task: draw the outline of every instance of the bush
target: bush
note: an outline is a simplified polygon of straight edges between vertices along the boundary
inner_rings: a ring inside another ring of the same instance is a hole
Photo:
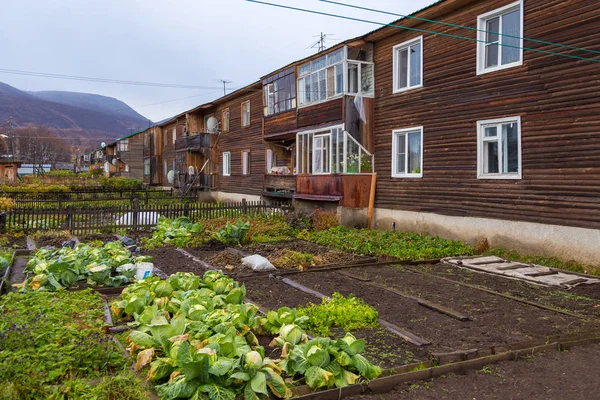
[[[325,211],[319,208],[318,208],[311,214],[311,219],[314,231],[323,231],[335,227],[339,225],[336,211]]]
[[[304,230],[312,230],[313,228],[311,217],[311,213],[305,209],[301,208],[295,210],[292,212],[287,214],[286,219],[287,223],[291,228],[296,229],[301,231]]]
[[[48,172],[47,173],[46,171],[45,176],[50,177],[59,177],[59,178],[63,177],[68,178],[72,178],[76,176],[73,170],[53,170]]]

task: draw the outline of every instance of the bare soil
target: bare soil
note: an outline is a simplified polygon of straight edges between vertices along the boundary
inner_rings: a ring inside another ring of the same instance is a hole
[[[153,264],[167,275],[173,274],[177,272],[191,272],[197,275],[202,276],[206,270],[202,266],[172,247],[165,247],[153,250],[142,250],[143,255],[153,256]]]
[[[552,351],[527,359],[515,361],[507,361],[488,366],[481,370],[468,372],[464,374],[450,374],[445,377],[427,381],[411,382],[398,386],[394,391],[383,394],[372,394],[349,397],[348,400],[394,400],[398,399],[417,400],[448,400],[481,399],[500,400],[515,399],[532,400],[577,399],[600,399],[600,383],[597,378],[600,374],[600,344],[584,347],[576,347],[567,352]]]
[[[77,236],[78,240],[82,243],[87,243],[93,241],[99,240],[103,242],[106,242],[118,240],[118,237],[114,234],[91,233],[89,234],[82,234]]]
[[[70,236],[64,235],[66,236],[57,236],[52,234],[46,235],[43,234],[34,238],[34,240],[38,249],[45,246],[50,246],[60,248],[64,242],[70,240]]]
[[[4,240],[5,238],[7,241],[7,243],[1,247],[9,248],[22,249],[26,249],[27,247],[27,241],[26,236],[16,236],[8,234],[0,234],[0,239]]]
[[[425,276],[399,271],[391,267],[356,268],[364,272],[376,282],[436,303],[469,316],[473,320],[464,322],[420,305],[416,301],[382,290],[332,271],[328,272],[301,274],[291,277],[294,281],[329,296],[338,291],[344,295],[354,294],[377,309],[381,318],[408,330],[420,337],[432,341],[431,350],[450,351],[461,349],[481,349],[495,345],[520,342],[531,339],[576,332],[582,329],[592,327],[586,321],[534,307],[483,292],[433,280]]]
[[[523,281],[505,278],[500,276],[478,272],[468,269],[440,263],[441,264],[416,266],[410,267],[412,269],[451,279],[457,281],[486,288],[550,306],[585,315],[600,317],[600,284],[584,285],[569,289],[550,288],[533,284]]]

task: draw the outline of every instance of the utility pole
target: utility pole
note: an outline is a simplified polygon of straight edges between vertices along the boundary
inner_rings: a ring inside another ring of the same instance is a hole
[[[221,79],[217,80],[217,81],[223,84],[223,89],[224,97],[226,94],[226,84],[231,83],[232,83],[232,81]]]
[[[318,51],[321,52],[325,50],[325,43],[326,35],[322,34],[324,33],[322,32],[321,31],[320,36],[318,43],[319,43]]]
[[[7,135],[9,140],[8,149],[11,153],[11,161],[13,162],[15,161],[14,150],[13,138],[12,131],[12,116],[9,116],[7,123],[8,127]]]

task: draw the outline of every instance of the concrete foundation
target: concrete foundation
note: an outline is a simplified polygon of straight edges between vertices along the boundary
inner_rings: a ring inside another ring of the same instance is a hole
[[[243,198],[247,201],[260,201],[264,199],[260,196],[252,195],[236,193],[231,193],[219,191],[213,192],[204,192],[209,195],[210,195],[213,200],[217,201],[228,202],[226,201],[235,202],[241,202]]]
[[[523,254],[558,257],[567,260],[574,260],[585,264],[600,265],[600,230],[494,219],[448,216],[431,213],[424,213],[375,208],[374,213],[375,228],[390,230],[395,222],[395,229],[399,231],[414,232],[442,237],[447,239],[458,240],[474,245],[483,238],[487,238],[490,246],[495,247],[516,250]]]
[[[367,227],[368,219],[368,208],[356,208],[344,207],[340,206],[337,210],[338,218],[340,224],[348,227],[352,227],[363,228]]]

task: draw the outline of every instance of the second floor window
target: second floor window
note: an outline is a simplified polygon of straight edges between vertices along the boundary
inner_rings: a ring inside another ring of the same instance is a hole
[[[394,88],[393,92],[395,93],[414,88],[422,87],[423,63],[423,48],[422,37],[394,46],[393,51],[393,65],[394,71],[393,76]]]
[[[229,109],[225,109],[222,113],[222,132],[228,132],[229,130],[229,116],[230,114]]]
[[[129,150],[129,144],[128,139],[126,139],[118,142],[118,151],[121,152],[128,152]]]
[[[151,162],[149,158],[145,158],[147,159],[144,159],[144,176],[149,176],[151,172]]]
[[[480,16],[478,18],[478,27],[477,68],[478,74],[490,72],[515,66],[522,64],[522,40],[523,32],[522,9],[521,1]]]
[[[290,110],[296,107],[296,96],[295,75],[294,66],[269,77],[263,81],[264,101],[265,106],[264,111],[264,115],[267,116]]]
[[[249,127],[250,125],[251,118],[250,101],[246,101],[242,103],[241,108],[241,113],[242,127]]]

